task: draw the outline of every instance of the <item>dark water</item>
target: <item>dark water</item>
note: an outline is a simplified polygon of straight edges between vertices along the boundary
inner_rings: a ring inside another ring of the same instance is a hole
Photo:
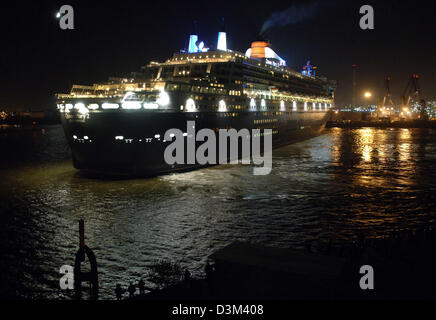
[[[73,265],[75,252],[78,248],[78,219],[85,218],[87,243],[96,252],[100,273],[101,299],[112,298],[115,282],[125,285],[147,274],[147,264],[160,259],[170,260],[190,269],[194,276],[201,275],[207,255],[235,240],[242,240],[282,247],[302,247],[306,240],[332,240],[340,242],[350,242],[363,232],[368,237],[380,237],[398,229],[415,229],[435,224],[436,212],[436,131],[421,129],[358,129],[354,130],[332,129],[322,136],[274,151],[272,174],[268,176],[252,176],[252,166],[219,166],[192,172],[164,176],[150,179],[113,181],[84,178],[72,168],[69,151],[60,126],[48,127],[46,132],[31,132],[19,134],[0,135],[1,164],[0,211],[1,295],[11,297],[46,298],[64,299],[70,296],[59,289],[59,268],[66,264]]]

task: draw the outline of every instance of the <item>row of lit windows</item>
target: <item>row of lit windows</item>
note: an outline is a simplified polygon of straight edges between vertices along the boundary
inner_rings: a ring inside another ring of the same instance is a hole
[[[224,85],[223,84],[215,83],[211,83],[210,86],[215,87],[225,88],[224,87]]]
[[[130,138],[126,138],[123,136],[115,136],[114,139],[115,141],[122,142],[126,144],[131,144],[136,141],[140,143],[150,143],[154,141],[167,142],[166,140],[162,140],[160,134],[155,134],[154,137],[143,138],[137,139]],[[85,135],[81,138],[75,135],[72,135],[73,141],[80,143],[92,143],[93,140],[88,136]],[[221,130],[227,130],[236,129],[229,126],[223,127],[218,127],[211,129],[218,133]],[[269,133],[262,132],[254,135],[254,137],[263,136]],[[273,130],[271,134],[278,134],[278,130]],[[276,128],[256,128],[259,129],[277,129]],[[188,135],[187,133],[183,133],[183,137],[187,137]],[[252,137],[250,133],[246,138]],[[171,137],[174,137],[174,134],[172,134]]]
[[[219,113],[219,117],[236,117],[240,115],[240,113],[229,113],[225,112],[223,113]]]
[[[180,76],[189,75],[190,73],[190,71],[188,71],[182,70],[184,71],[178,71],[177,75],[178,74]]]
[[[167,62],[176,61],[191,61],[197,59],[223,58],[240,58],[248,60],[254,61],[244,55],[235,52],[231,55],[225,54],[227,55],[207,54],[203,55],[191,54],[184,56],[179,56],[172,59],[168,59]],[[280,67],[262,63],[256,61],[256,65],[253,64],[253,66],[267,68],[270,70],[280,71],[287,74],[291,74],[300,78],[304,78],[303,76],[294,70],[287,69],[281,66]]]
[[[86,106],[82,103],[76,103],[75,105],[71,104],[59,104],[58,108],[62,111],[68,112],[73,109],[77,109],[79,113],[86,115],[90,110],[96,110],[100,108],[99,104],[94,103]],[[151,102],[143,103],[135,101],[126,101],[121,104],[122,109],[143,109],[158,109],[160,104]],[[227,106],[224,100],[220,100],[218,108],[219,112],[237,110],[239,111],[248,109],[248,106],[231,104]],[[216,104],[206,105],[198,105],[192,98],[188,99],[190,106],[187,110],[192,112],[199,109],[214,110],[217,108]],[[327,110],[327,104],[321,105],[323,104],[312,104],[309,106],[306,102],[304,105],[304,111],[320,111]],[[280,102],[280,106],[267,106],[265,100],[261,100],[260,109],[267,110],[271,110],[280,109],[281,111],[285,111],[286,107],[283,101]],[[119,109],[120,104],[116,103],[101,103],[101,109]],[[250,106],[251,110],[258,110],[254,99],[251,99]],[[204,96],[198,96],[198,95],[193,98],[197,101],[203,100]],[[293,106],[293,111],[298,111],[296,102]],[[212,97],[208,97],[209,100],[212,100]],[[183,105],[180,110],[184,110]]]
[[[277,95],[271,94],[267,92],[261,92],[251,91],[251,92],[246,90],[244,93],[245,94],[252,97],[254,99],[264,99],[275,102],[281,101],[292,102],[297,102],[320,103],[324,104],[326,103],[330,105],[331,108],[331,105],[330,100],[325,99],[321,98],[317,98],[304,96],[295,96]]]
[[[254,124],[264,124],[269,123],[278,122],[278,119],[263,119],[261,120],[254,120]]]
[[[276,125],[273,126],[269,125],[265,125],[261,126],[257,126],[253,129],[263,130],[268,129],[278,129],[278,126]]]
[[[277,134],[278,134],[278,131],[277,130],[273,130],[271,133],[267,132],[262,132],[258,134],[252,135],[255,137],[265,136],[267,135],[274,134],[272,135]]]
[[[229,90],[229,95],[236,96],[241,96],[241,91],[237,90]]]
[[[168,61],[181,61],[185,60],[189,61],[195,59],[201,59],[218,58],[228,58],[232,57],[228,55],[222,56],[224,55],[219,55],[219,57],[216,57],[218,56],[214,54],[209,57],[209,55],[201,56],[195,55],[191,55],[184,57],[182,56],[178,58],[178,57],[175,58]]]
[[[222,88],[208,87],[197,86],[193,86],[191,90],[192,92],[207,93],[214,94],[218,94],[225,95],[226,93],[226,89]]]

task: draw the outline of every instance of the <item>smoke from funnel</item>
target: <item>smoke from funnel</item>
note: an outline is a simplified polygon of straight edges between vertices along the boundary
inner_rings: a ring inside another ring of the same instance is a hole
[[[264,33],[270,29],[276,27],[283,27],[291,24],[295,24],[304,20],[309,19],[316,15],[319,9],[319,2],[315,2],[310,4],[302,4],[298,5],[296,4],[282,11],[274,12],[264,23],[261,29],[260,34]]]

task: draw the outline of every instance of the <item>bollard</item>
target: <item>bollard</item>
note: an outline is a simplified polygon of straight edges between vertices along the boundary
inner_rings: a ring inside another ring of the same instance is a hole
[[[74,287],[77,299],[81,297],[82,289],[82,282],[86,281],[90,282],[91,288],[91,297],[97,300],[99,287],[98,284],[98,274],[97,263],[95,255],[91,249],[85,245],[85,236],[84,223],[83,219],[79,219],[79,249],[77,253],[76,253],[74,269]],[[85,261],[85,255],[88,259],[91,267],[91,272],[81,272],[81,263]]]

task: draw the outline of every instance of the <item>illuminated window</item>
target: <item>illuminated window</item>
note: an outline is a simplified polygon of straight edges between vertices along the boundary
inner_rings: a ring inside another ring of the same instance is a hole
[[[186,110],[189,112],[194,112],[196,109],[195,101],[191,98],[189,98],[186,102]]]
[[[115,103],[103,103],[102,106],[103,109],[118,109],[119,107],[119,105]]]

